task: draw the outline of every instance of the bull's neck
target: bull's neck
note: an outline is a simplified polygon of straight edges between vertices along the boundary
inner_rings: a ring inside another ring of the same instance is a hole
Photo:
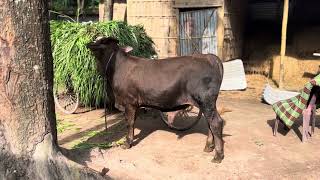
[[[118,50],[113,53],[107,68],[107,74],[106,74],[108,81],[112,83],[113,85],[113,81],[114,77],[113,79],[115,72],[115,70],[119,68],[122,63],[127,59],[127,55],[123,52],[120,50]]]

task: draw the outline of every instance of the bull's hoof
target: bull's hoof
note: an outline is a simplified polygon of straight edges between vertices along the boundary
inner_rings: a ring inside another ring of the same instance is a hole
[[[214,144],[210,145],[209,146],[207,145],[206,145],[203,151],[208,153],[213,151],[215,147],[214,148]]]
[[[131,148],[131,145],[127,142],[125,142],[125,143],[121,145],[122,150],[123,149],[127,149]]]
[[[224,158],[224,155],[221,153],[216,153],[214,158],[212,160],[213,163],[221,163]]]

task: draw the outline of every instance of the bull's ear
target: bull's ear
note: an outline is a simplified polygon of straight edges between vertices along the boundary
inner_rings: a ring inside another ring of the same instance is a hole
[[[131,52],[133,49],[131,46],[125,46],[127,47],[123,47],[122,50],[127,53]]]

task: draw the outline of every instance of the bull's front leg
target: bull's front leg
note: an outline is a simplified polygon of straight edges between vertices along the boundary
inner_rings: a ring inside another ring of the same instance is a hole
[[[133,106],[127,106],[125,109],[125,116],[127,123],[127,128],[128,132],[126,137],[126,141],[124,143],[121,147],[124,149],[127,149],[131,147],[133,142],[134,134],[134,125],[136,117],[136,114],[137,108],[136,108]]]

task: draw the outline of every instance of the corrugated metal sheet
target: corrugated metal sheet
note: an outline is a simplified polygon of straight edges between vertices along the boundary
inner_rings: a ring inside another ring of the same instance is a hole
[[[278,20],[280,16],[280,3],[276,2],[258,2],[260,3],[249,4],[250,12],[252,15],[253,20],[258,20],[256,19],[263,20]]]
[[[258,2],[250,3],[249,6],[250,18],[251,16],[252,20],[261,20],[276,21],[280,21],[282,20],[282,16],[283,4],[281,1],[260,1]],[[291,16],[293,8],[292,1],[290,1],[289,8],[289,16]]]
[[[190,55],[198,53],[208,54],[209,53],[216,54],[217,52],[216,24],[216,13],[215,8],[210,8],[208,9],[194,10],[179,12],[179,29],[180,55],[184,56],[185,55]]]

